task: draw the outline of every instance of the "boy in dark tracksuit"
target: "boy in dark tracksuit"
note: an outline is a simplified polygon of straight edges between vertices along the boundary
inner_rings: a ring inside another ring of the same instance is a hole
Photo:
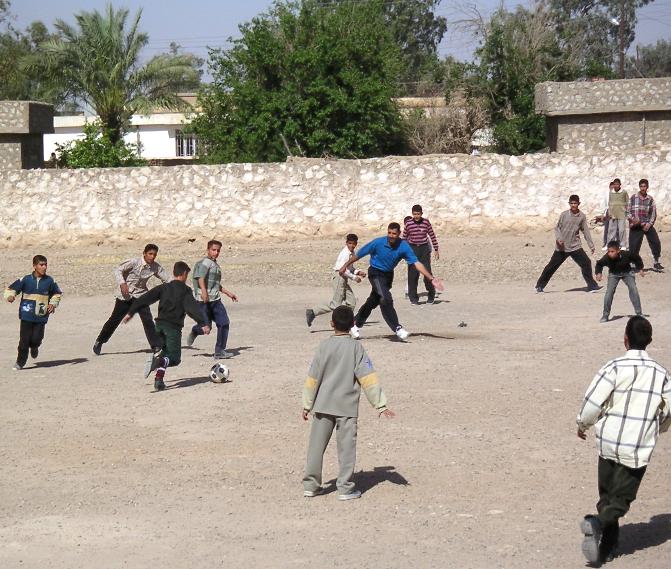
[[[191,268],[185,263],[181,261],[174,264],[173,272],[174,280],[154,288],[135,300],[124,319],[127,323],[139,310],[158,301],[158,314],[156,318],[156,331],[163,343],[162,350],[149,356],[145,368],[144,377],[147,378],[153,370],[156,370],[154,388],[158,391],[165,389],[164,376],[166,368],[176,366],[181,362],[181,337],[185,314],[187,314],[201,326],[204,334],[209,334],[210,328],[199,305],[194,298],[191,289],[185,284]]]
[[[11,304],[20,293],[21,297],[19,308],[20,328],[20,338],[17,359],[13,369],[19,371],[26,365],[29,351],[32,358],[37,358],[44,335],[45,327],[50,314],[54,312],[62,297],[62,292],[52,277],[46,275],[47,267],[47,258],[41,255],[36,255],[33,259],[33,272],[14,282],[4,291],[4,298]]]

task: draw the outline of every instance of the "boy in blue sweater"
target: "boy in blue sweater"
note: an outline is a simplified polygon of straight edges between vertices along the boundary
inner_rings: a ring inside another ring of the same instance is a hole
[[[40,346],[44,337],[45,327],[50,314],[54,312],[62,297],[62,292],[52,277],[47,275],[47,258],[41,254],[33,257],[33,272],[9,285],[4,292],[4,298],[11,303],[20,295],[19,311],[20,325],[20,338],[17,359],[13,369],[17,371],[22,369],[26,365],[29,351],[32,358],[37,358]]]

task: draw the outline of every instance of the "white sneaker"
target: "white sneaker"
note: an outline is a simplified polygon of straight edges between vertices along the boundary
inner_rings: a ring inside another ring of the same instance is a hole
[[[409,336],[410,335],[408,331],[403,328],[403,327],[399,326],[396,330],[396,336],[402,340],[406,340]]]
[[[350,334],[352,338],[357,339],[361,338],[360,337],[360,330],[355,324],[350,330]]]
[[[338,494],[337,499],[340,501],[345,501],[353,499],[357,499],[361,497],[361,492],[358,490],[353,490],[352,492],[344,494]]]

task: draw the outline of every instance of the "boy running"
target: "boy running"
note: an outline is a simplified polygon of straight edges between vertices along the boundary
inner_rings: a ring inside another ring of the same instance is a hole
[[[330,302],[315,308],[306,310],[306,316],[307,326],[310,327],[317,316],[331,312],[337,307],[341,305],[348,306],[354,310],[356,303],[356,298],[350,284],[350,280],[360,284],[362,278],[366,277],[366,272],[350,267],[341,277],[338,272],[341,267],[351,258],[358,242],[358,235],[351,233],[346,236],[346,243],[344,248],[340,252],[334,265],[332,277],[333,295]]]
[[[356,455],[357,421],[360,394],[362,388],[371,404],[381,416],[392,418],[396,415],[388,407],[371,361],[362,345],[349,336],[349,331],[353,323],[353,310],[346,306],[339,306],[333,310],[331,323],[335,333],[320,344],[313,359],[303,390],[303,420],[307,422],[310,412],[313,416],[303,485],[305,497],[314,497],[322,491],[322,470],[324,453],[335,428],[337,439],[339,471],[336,483],[338,500],[359,499],[361,492],[355,489],[353,478]]]
[[[20,332],[17,359],[13,367],[16,372],[23,369],[27,362],[29,351],[32,358],[38,358],[39,348],[44,338],[45,328],[49,315],[53,313],[59,304],[62,297],[62,292],[54,279],[46,274],[48,263],[47,258],[42,255],[35,255],[32,260],[33,272],[14,282],[4,291],[4,297],[8,302],[12,303],[18,295],[21,295],[19,306]]]
[[[174,279],[166,284],[159,285],[135,300],[123,320],[125,324],[137,313],[157,301],[159,302],[158,313],[156,320],[156,331],[161,341],[161,350],[149,356],[145,368],[144,375],[145,379],[150,375],[151,371],[156,370],[154,388],[158,391],[165,389],[164,376],[166,368],[179,365],[181,361],[181,336],[185,314],[196,320],[201,327],[203,334],[209,334],[210,328],[204,317],[201,308],[195,300],[191,290],[186,284],[190,268],[186,263],[180,261],[174,264],[173,273]]]
[[[669,372],[648,355],[645,350],[652,340],[652,325],[642,316],[634,316],[627,322],[624,338],[626,354],[608,362],[598,371],[587,391],[577,417],[577,436],[585,441],[587,430],[595,424],[598,453],[598,480],[599,500],[596,506],[599,515],[586,515],[580,526],[584,536],[582,550],[589,562],[597,564],[609,561],[615,556],[619,534],[619,519],[626,514],[635,498],[660,433],[668,428],[669,408],[671,401],[671,378]]]

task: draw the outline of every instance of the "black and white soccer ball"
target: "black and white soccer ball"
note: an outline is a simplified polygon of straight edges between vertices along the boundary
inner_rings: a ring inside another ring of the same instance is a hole
[[[223,383],[227,381],[230,373],[229,368],[225,365],[221,363],[217,363],[212,366],[210,371],[209,376],[212,382],[219,383]]]

